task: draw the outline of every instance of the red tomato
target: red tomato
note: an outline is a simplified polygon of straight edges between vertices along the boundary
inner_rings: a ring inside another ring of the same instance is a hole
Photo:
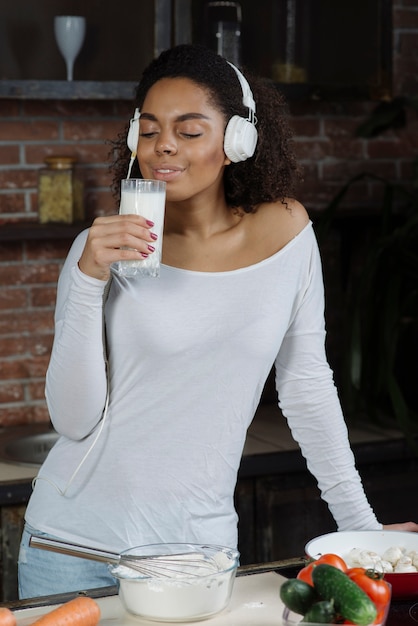
[[[347,570],[347,566],[343,558],[337,555],[332,553],[328,553],[321,556],[315,561],[317,564],[321,563],[325,563],[333,566],[339,569],[344,572],[348,571]]]
[[[303,569],[298,572],[297,578],[313,586],[312,575],[312,571],[315,566],[319,564],[324,563],[331,565],[339,569],[344,572],[348,570],[345,562],[342,558],[335,554],[331,553],[328,553],[321,556],[316,560],[309,562]]]
[[[301,580],[312,586],[315,586],[313,585],[312,574],[312,570],[314,566],[315,562],[310,562],[302,569],[301,569],[297,575],[297,579]]]
[[[387,582],[383,578],[382,574],[373,570],[369,570],[359,567],[354,568],[349,568],[346,572],[350,579],[360,586],[363,590],[371,599],[375,603],[377,611],[377,616],[374,623],[378,623],[382,621],[386,608],[390,601],[391,595],[390,588]]]
[[[352,568],[348,568],[346,572],[349,577],[353,576],[357,574],[365,574],[365,573],[367,570],[365,568],[361,567],[350,567]]]

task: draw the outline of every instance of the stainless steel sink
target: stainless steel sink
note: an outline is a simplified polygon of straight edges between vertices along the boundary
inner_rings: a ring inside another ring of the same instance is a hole
[[[59,437],[58,433],[48,425],[42,424],[5,428],[0,430],[0,462],[4,462],[27,466],[38,467],[42,464],[51,449]]]

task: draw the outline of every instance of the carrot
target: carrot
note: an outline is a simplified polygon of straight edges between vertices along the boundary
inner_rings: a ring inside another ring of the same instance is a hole
[[[5,607],[0,607],[0,626],[16,626],[17,621],[15,616],[13,612],[9,609]]]
[[[89,597],[81,596],[73,599],[44,615],[34,622],[31,626],[96,626],[100,618],[100,609],[96,601]]]

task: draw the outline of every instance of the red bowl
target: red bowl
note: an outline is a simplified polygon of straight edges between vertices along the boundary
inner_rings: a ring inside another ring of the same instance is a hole
[[[385,580],[392,585],[392,597],[396,599],[407,599],[418,596],[418,573],[387,573],[383,576]]]
[[[387,548],[399,546],[405,548],[408,552],[414,550],[418,552],[418,533],[395,531],[338,531],[317,537],[308,542],[305,547],[305,552],[308,558],[316,559],[323,554],[334,553],[346,560],[351,549],[358,548],[373,551],[381,555]],[[398,599],[418,597],[418,572],[410,573],[385,573],[384,577],[392,586],[392,599]]]

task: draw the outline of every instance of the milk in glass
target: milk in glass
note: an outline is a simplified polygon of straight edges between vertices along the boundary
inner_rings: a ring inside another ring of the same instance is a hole
[[[157,240],[152,242],[155,249],[147,258],[131,261],[121,260],[113,264],[112,270],[122,276],[135,276],[140,275],[144,276],[159,277],[161,259],[165,205],[165,182],[145,179],[126,179],[122,182],[119,214],[134,214],[143,216],[146,220],[151,220],[154,224],[151,230],[158,236]]]

